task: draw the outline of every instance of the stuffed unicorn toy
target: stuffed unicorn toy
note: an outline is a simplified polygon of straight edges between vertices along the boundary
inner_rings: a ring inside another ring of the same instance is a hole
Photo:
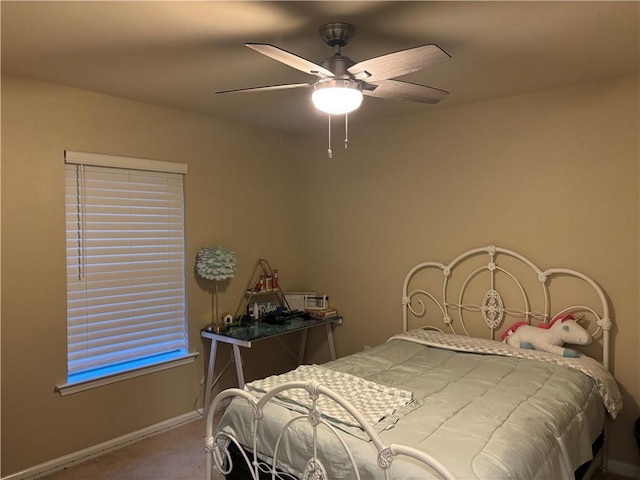
[[[519,322],[513,325],[502,335],[502,339],[506,344],[520,348],[540,350],[568,357],[578,358],[581,354],[574,350],[561,347],[565,343],[580,345],[587,345],[592,342],[592,338],[591,334],[579,325],[573,315],[568,314],[558,316],[547,324],[542,324],[536,327],[529,325],[525,322]]]

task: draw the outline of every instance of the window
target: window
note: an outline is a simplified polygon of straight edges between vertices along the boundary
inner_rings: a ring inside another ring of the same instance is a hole
[[[185,291],[184,216],[183,179],[187,165],[67,151],[65,156],[68,375],[67,384],[57,387],[62,394],[89,388],[93,382],[107,383],[138,374],[147,369],[167,368],[175,363],[193,361],[193,355],[188,354]]]

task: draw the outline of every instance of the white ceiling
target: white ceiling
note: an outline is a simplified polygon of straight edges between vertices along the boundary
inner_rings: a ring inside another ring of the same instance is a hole
[[[314,127],[326,117],[315,112],[310,101],[310,89],[299,89],[215,96],[214,91],[255,86],[313,81],[311,77],[243,46],[245,42],[270,43],[317,63],[334,52],[318,35],[319,26],[336,20],[351,23],[358,28],[355,38],[341,52],[357,62],[390,52],[434,42],[451,55],[452,59],[401,79],[447,90],[451,94],[436,106],[366,97],[362,107],[350,117],[354,121],[410,113],[584,82],[610,79],[639,73],[640,3],[599,1],[574,2],[500,2],[308,1],[301,2],[119,1],[53,1],[33,2],[1,1],[1,35],[2,71],[142,101],[295,132]]]

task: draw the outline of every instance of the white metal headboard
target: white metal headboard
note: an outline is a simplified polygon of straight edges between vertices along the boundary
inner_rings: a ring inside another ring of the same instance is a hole
[[[595,320],[595,327],[591,333],[595,337],[602,334],[602,362],[605,368],[609,369],[609,333],[613,325],[610,318],[608,301],[601,287],[591,278],[577,271],[564,268],[551,268],[543,271],[527,258],[513,251],[494,246],[486,246],[464,252],[447,265],[437,262],[424,262],[413,267],[405,277],[402,296],[403,316],[403,332],[409,329],[409,314],[419,317],[425,316],[427,310],[425,299],[435,305],[441,314],[445,327],[456,333],[456,325],[465,335],[470,335],[465,322],[465,312],[475,312],[480,315],[489,330],[491,339],[495,339],[496,332],[510,327],[509,316],[518,321],[546,323],[559,314],[579,312],[592,315]],[[600,304],[597,309],[587,305],[571,305],[550,313],[550,300],[549,285],[553,277],[567,276],[582,280],[593,289]],[[541,290],[542,304],[535,310],[540,302],[534,302],[520,279],[499,261],[502,256],[510,257],[533,271]],[[430,269],[439,269],[442,274],[442,291],[438,293],[421,288],[414,287],[418,273]],[[505,297],[498,292],[497,279],[498,272],[519,292],[518,295],[521,305],[516,307],[507,307]],[[471,284],[475,285],[480,278],[488,276],[489,284],[480,301],[467,302],[467,293]],[[472,265],[469,274],[462,268],[462,264],[484,255],[488,255],[488,261],[483,264]],[[452,288],[452,278],[454,269],[467,274],[459,279],[457,284]]]

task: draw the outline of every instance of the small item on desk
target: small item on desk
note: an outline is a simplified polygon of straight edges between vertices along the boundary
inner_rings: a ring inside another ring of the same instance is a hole
[[[306,310],[321,309],[328,309],[329,307],[328,296],[324,295],[320,296],[305,296],[305,306]]]
[[[256,301],[253,305],[252,315],[255,320],[258,320],[260,316],[259,307],[258,303]]]
[[[312,318],[321,319],[337,316],[337,310],[328,308],[324,308],[322,309],[311,309],[307,310],[308,315]]]
[[[219,334],[225,328],[222,326],[217,324],[215,325],[210,325],[206,326],[203,330],[206,332],[210,333],[214,333]]]
[[[223,321],[224,325],[230,325],[235,322],[234,321],[233,315],[229,313],[226,313],[223,317]]]
[[[272,324],[281,325],[286,323],[293,316],[290,311],[285,307],[276,307],[275,309],[265,313],[261,320],[263,322],[268,324]]]
[[[274,310],[265,314],[261,321],[270,324],[282,325],[288,320],[289,316],[287,316],[286,307],[279,307]]]

